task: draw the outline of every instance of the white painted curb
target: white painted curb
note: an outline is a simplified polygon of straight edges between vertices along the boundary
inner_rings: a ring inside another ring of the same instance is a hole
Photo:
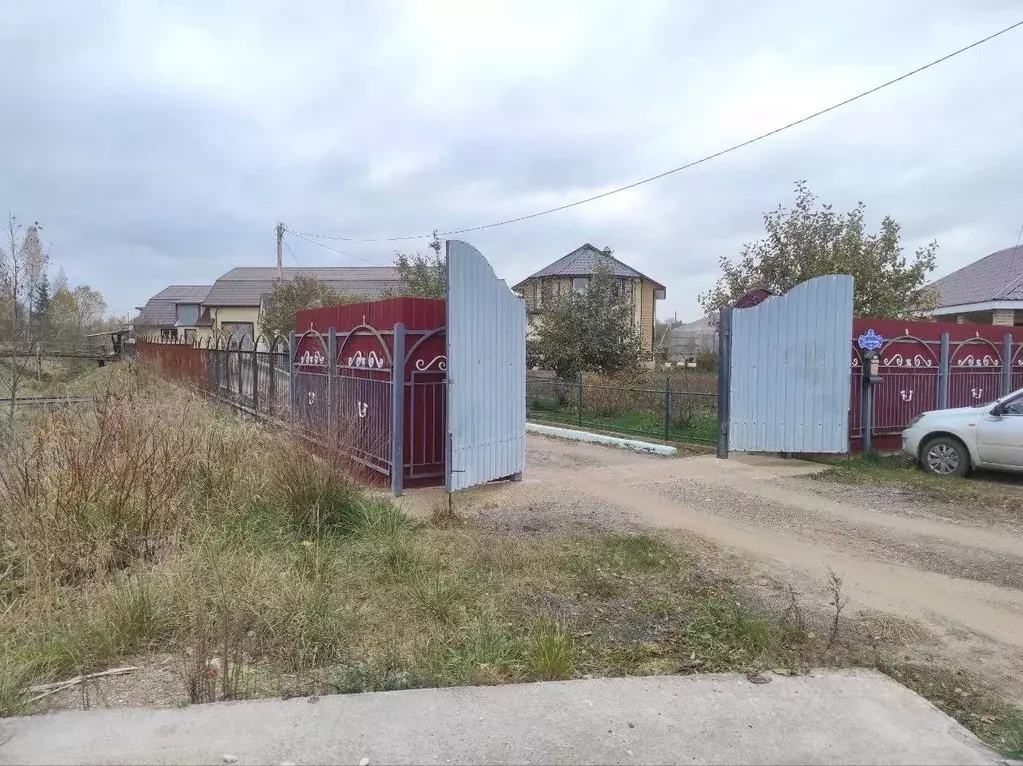
[[[642,452],[668,456],[677,455],[677,448],[670,446],[578,430],[526,422],[526,432],[586,442],[607,445]]]

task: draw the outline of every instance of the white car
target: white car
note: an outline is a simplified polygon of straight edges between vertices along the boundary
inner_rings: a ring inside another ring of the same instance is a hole
[[[996,401],[976,406],[930,411],[914,417],[902,434],[903,451],[913,457],[924,471],[940,476],[964,476],[976,468],[1010,471],[1023,471],[1023,388]]]

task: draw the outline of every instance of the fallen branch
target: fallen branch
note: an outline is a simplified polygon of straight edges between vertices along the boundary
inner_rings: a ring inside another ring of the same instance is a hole
[[[87,680],[130,673],[139,669],[135,666],[128,666],[79,676],[59,682],[36,685],[29,688],[29,692],[36,694],[28,702],[33,703],[52,695],[71,688]]]

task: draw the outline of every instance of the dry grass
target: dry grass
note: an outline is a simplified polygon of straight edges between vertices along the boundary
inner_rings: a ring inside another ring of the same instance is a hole
[[[388,499],[365,491],[331,463],[313,456],[285,434],[272,433],[133,365],[112,374],[110,389],[94,409],[41,416],[0,464],[0,528],[6,530],[0,556],[0,716],[35,711],[28,687],[122,664],[154,665],[153,655],[170,656],[180,684],[168,703],[602,676],[735,670],[797,672],[819,664],[878,664],[880,655],[862,656],[867,643],[847,632],[842,614],[834,616],[833,631],[808,625],[795,597],[784,612],[751,605],[740,587],[707,572],[685,542],[644,534],[617,534],[590,526],[541,524],[538,533],[518,533],[442,513],[425,525],[406,518]],[[985,701],[986,707],[971,706],[959,715],[1012,753],[1012,716]]]
[[[363,490],[333,463],[313,456],[282,433],[272,434],[152,375],[146,367],[131,366],[117,372],[95,408],[40,415],[0,465],[0,523],[5,530],[0,586],[0,713],[29,711],[27,686],[96,670],[148,653],[169,652],[176,657],[182,698],[195,702],[238,697],[567,678],[584,675],[712,668],[754,669],[792,661],[773,624],[738,606],[731,586],[694,579],[694,562],[685,552],[656,538],[569,526],[527,539],[469,522],[412,523],[387,500]]]

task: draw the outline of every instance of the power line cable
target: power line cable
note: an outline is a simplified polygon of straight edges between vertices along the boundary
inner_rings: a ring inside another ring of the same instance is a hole
[[[310,235],[306,235],[295,232],[288,229],[287,233],[305,241],[331,251],[350,258],[361,260],[372,265],[381,266],[378,262],[372,260],[361,256],[356,255],[328,245],[310,238]],[[287,242],[286,236],[284,241]]]
[[[302,267],[296,256],[291,246],[286,237],[282,237],[282,241],[283,240],[288,250],[292,257],[295,261],[297,266]]]
[[[322,235],[304,232],[291,232],[307,237],[339,241],[371,243],[376,242],[391,242],[431,238],[435,235],[445,237],[479,231],[524,221],[579,206],[623,192],[691,168],[759,142],[836,110],[900,82],[992,40],[1023,25],[1023,21],[1019,21],[994,33],[872,88],[799,119],[699,159],[626,185],[570,203],[526,215],[478,226],[436,233],[387,237],[363,238]]]
[[[1023,241],[1023,224],[1021,224],[1013,251],[1011,265],[1008,271],[1008,275],[1010,278],[1015,271],[1020,251],[1019,246],[1022,239]],[[995,296],[996,300],[1007,296],[1023,282],[1023,273],[1022,273],[1012,281],[1006,283],[1005,287]]]

